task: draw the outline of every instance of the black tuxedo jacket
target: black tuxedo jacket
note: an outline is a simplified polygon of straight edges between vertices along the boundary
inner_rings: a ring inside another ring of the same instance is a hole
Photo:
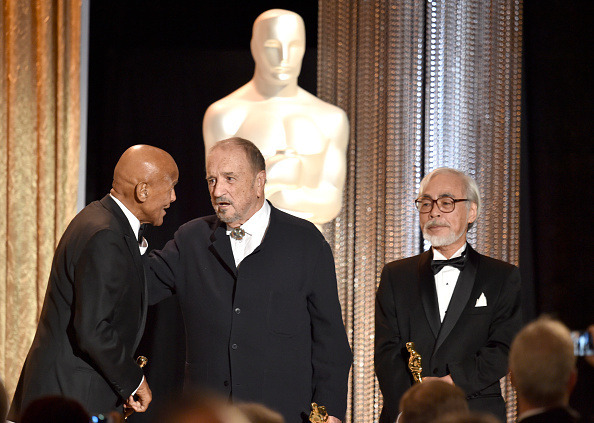
[[[32,400],[45,395],[62,395],[79,400],[90,413],[105,412],[120,408],[123,402],[139,386],[143,375],[133,356],[140,339],[146,319],[147,293],[139,247],[126,216],[109,195],[100,200],[91,203],[72,220],[61,239],[55,253],[43,307],[36,334],[22,371],[9,416],[9,420],[18,421],[19,415]]]
[[[520,309],[520,281],[519,270],[511,265],[479,254],[467,244],[468,262],[459,277],[443,322],[440,322],[439,310],[434,278],[430,265],[433,256],[432,249],[414,257],[388,263],[383,270],[376,298],[375,368],[384,400],[380,421],[393,423],[398,415],[399,402],[402,395],[412,385],[412,377],[408,368],[409,354],[405,345],[408,341],[415,342],[416,351],[422,356],[422,376],[444,376],[450,373],[455,384],[466,393],[470,408],[493,413],[505,422],[505,412],[499,381],[507,372],[507,357],[510,344],[521,324]],[[483,293],[488,303],[483,307],[476,307],[477,301]]]
[[[342,419],[346,409],[348,375],[352,357],[341,315],[333,257],[328,244],[313,224],[280,211],[272,207],[269,226],[261,244],[236,267],[226,226],[215,216],[196,219],[181,226],[163,250],[151,253],[148,277],[150,303],[157,302],[175,292],[181,305],[187,336],[186,384],[195,387],[205,387],[230,397],[235,401],[252,401],[262,403],[283,414],[287,423],[306,421],[313,401],[325,406],[330,414]]]
[[[546,410],[542,412],[522,419],[517,422],[522,423],[575,423],[580,422],[579,414],[573,410],[569,408],[563,407],[555,407]]]

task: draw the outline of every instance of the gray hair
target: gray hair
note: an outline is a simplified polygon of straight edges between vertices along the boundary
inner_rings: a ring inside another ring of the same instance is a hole
[[[568,392],[568,385],[572,373],[576,371],[576,358],[574,354],[573,343],[570,332],[567,327],[560,322],[545,316],[540,318],[524,327],[518,334],[511,345],[509,356],[509,365],[515,387],[520,395],[536,407],[544,407],[561,405]]]
[[[425,176],[421,181],[417,198],[421,196],[427,185],[434,176],[442,174],[452,174],[462,179],[466,190],[465,196],[469,201],[467,204],[467,210],[469,209],[471,203],[475,203],[477,207],[477,213],[475,221],[468,224],[468,229],[472,228],[473,224],[477,221],[482,207],[481,196],[479,188],[475,180],[467,174],[456,169],[446,167],[442,167],[434,170]]]

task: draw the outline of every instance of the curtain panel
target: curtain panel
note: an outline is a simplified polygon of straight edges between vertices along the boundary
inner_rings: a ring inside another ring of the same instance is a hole
[[[522,0],[473,0],[443,1],[383,0],[361,1],[319,0],[318,37],[318,96],[344,109],[349,116],[351,127],[343,208],[336,220],[324,226],[324,232],[334,251],[344,320],[354,354],[349,390],[347,421],[361,423],[378,421],[382,400],[373,367],[374,301],[382,267],[386,262],[418,254],[429,246],[423,244],[414,203],[422,176],[438,167],[449,166],[465,171],[477,180],[484,200],[484,209],[469,237],[469,242],[484,254],[518,265],[520,148],[521,41]],[[503,380],[504,394],[508,401],[508,422],[515,419],[515,398],[508,382]]]
[[[80,22],[81,0],[2,0],[0,11],[0,58],[2,65],[0,70],[0,212],[3,217],[0,221],[0,297],[0,374],[11,398],[16,386],[21,368],[33,338],[43,302],[54,250],[67,224],[75,214],[77,193],[79,150],[79,116]]]

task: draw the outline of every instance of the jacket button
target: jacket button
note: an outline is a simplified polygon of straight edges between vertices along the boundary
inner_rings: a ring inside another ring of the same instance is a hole
[[[240,314],[241,310],[240,308],[235,308],[234,311],[236,314]]]
[[[225,387],[229,386],[229,381],[227,380],[225,380],[223,384],[224,384]]]
[[[436,368],[437,369],[433,369],[433,374],[437,374],[438,373],[438,369]]]
[[[236,344],[232,344],[231,348],[234,350],[237,350],[238,349],[238,345]]]

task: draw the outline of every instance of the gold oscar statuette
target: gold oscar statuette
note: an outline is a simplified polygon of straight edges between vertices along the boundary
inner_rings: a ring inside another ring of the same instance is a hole
[[[148,359],[144,356],[138,356],[136,360],[137,365],[141,368],[144,368],[148,362]],[[124,417],[127,421],[127,418],[135,411],[131,408],[124,408]]]
[[[311,404],[312,410],[309,417],[309,421],[313,423],[318,423],[327,422],[329,418],[329,416],[326,410],[325,406],[318,406],[315,402]]]
[[[414,342],[407,342],[406,345],[407,349],[410,354],[408,365],[409,369],[412,374],[415,383],[422,383],[422,378],[421,374],[422,370],[421,361],[421,355],[415,351],[415,347]]]

